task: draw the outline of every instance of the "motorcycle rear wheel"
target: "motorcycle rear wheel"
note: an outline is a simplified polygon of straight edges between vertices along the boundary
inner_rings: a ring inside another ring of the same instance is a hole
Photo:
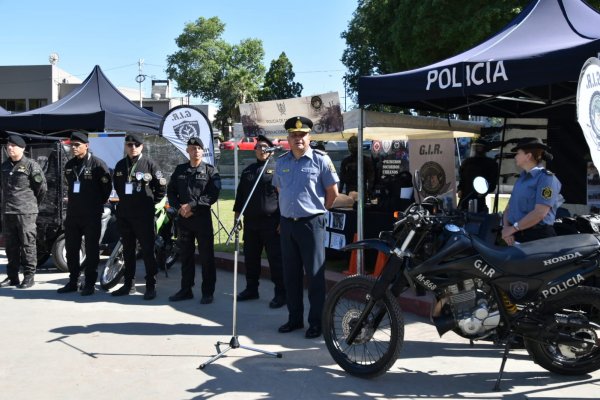
[[[100,274],[100,282],[102,289],[107,290],[111,289],[119,283],[124,275],[125,270],[124,267],[124,259],[122,242],[118,241],[113,250],[109,258],[105,264]]]
[[[582,344],[562,344],[558,342],[550,342],[542,343],[525,338],[525,346],[533,361],[548,371],[564,375],[583,375],[600,369],[600,329],[590,326],[578,328],[562,328],[560,333],[567,333],[574,337],[585,340]],[[600,289],[584,286],[572,288],[569,293],[557,300],[548,302],[541,311],[546,315],[585,319],[596,324],[600,324]]]
[[[368,302],[367,297],[375,282],[374,278],[356,275],[342,280],[331,289],[326,300],[322,319],[324,340],[331,355],[338,365],[352,375],[362,378],[373,378],[386,372],[395,362],[403,345],[404,335],[404,323],[402,313],[398,303],[388,289],[385,295],[374,307],[369,314],[367,323],[352,344],[347,344],[346,339],[353,326]],[[383,319],[374,327],[373,321],[378,309],[383,312]]]

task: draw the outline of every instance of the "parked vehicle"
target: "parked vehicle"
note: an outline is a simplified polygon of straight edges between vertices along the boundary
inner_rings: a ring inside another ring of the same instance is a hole
[[[254,150],[257,142],[257,137],[244,137],[239,141],[238,146],[238,150]],[[231,139],[221,143],[219,148],[222,150],[234,150],[235,144],[236,139]],[[285,150],[289,150],[289,142],[285,139],[272,139],[274,146],[281,146]]]
[[[329,293],[324,307],[322,324],[325,343],[333,359],[346,371],[359,377],[370,378],[384,373],[394,364],[403,345],[404,321],[396,297],[410,287],[419,292],[431,291],[436,300],[432,319],[440,335],[452,331],[470,341],[491,340],[504,345],[505,350],[495,389],[498,389],[510,348],[515,338],[522,338],[527,352],[534,362],[551,372],[567,375],[583,375],[600,369],[600,289],[584,285],[598,273],[600,253],[599,234],[577,234],[544,239],[509,247],[497,247],[462,228],[470,219],[466,211],[444,211],[438,198],[429,197],[407,209],[389,232],[381,232],[378,239],[368,239],[346,246],[344,250],[375,249],[390,256],[379,277],[353,276],[339,282]]]
[[[179,252],[176,241],[176,235],[177,231],[175,225],[176,212],[167,206],[167,198],[165,197],[162,201],[155,205],[155,221],[157,233],[155,243],[155,255],[159,269],[165,270],[166,275],[168,269],[178,260]],[[100,274],[100,284],[103,289],[108,290],[115,286],[120,282],[124,275],[124,266],[123,247],[120,239],[113,249],[109,258],[105,264]]]

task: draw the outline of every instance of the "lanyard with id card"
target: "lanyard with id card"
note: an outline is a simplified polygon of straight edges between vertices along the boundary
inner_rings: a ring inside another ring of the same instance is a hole
[[[73,193],[80,193],[81,183],[79,179],[79,178],[81,174],[85,169],[86,165],[84,162],[81,168],[77,174],[76,172],[76,180],[77,181],[73,182]],[[90,155],[88,152],[87,160],[91,159],[90,158]]]

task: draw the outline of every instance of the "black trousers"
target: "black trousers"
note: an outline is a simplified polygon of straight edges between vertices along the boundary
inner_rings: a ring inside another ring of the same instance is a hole
[[[552,225],[537,225],[536,226],[523,230],[516,232],[514,235],[516,241],[522,243],[528,242],[539,239],[556,236],[556,233]]]
[[[31,276],[35,274],[37,262],[36,233],[36,224],[37,214],[4,214],[4,232],[7,261],[7,276],[12,280],[18,280],[18,275],[21,264],[23,265],[23,272],[25,276]]]
[[[310,326],[321,327],[321,317],[325,298],[326,290],[324,270],[325,254],[324,240],[325,230],[325,216],[320,214],[315,216],[295,220],[282,217],[280,225],[282,254],[284,266],[283,271],[289,316],[288,321],[295,324],[302,323],[304,319],[303,291],[304,273],[308,280],[308,297],[310,305],[308,320]]]
[[[195,283],[195,256],[196,240],[198,245],[198,249],[202,270],[202,284],[201,289],[203,295],[213,295],[215,289],[216,279],[216,271],[214,255],[214,241],[211,215],[209,213],[205,215],[191,217],[186,219],[178,218],[178,245],[179,245],[182,270],[181,289],[191,289]]]
[[[86,286],[94,285],[97,279],[98,274],[97,270],[99,261],[99,241],[101,230],[101,213],[83,216],[72,216],[68,215],[64,222],[65,232],[65,247],[70,279],[71,282],[76,283],[82,270],[85,272],[85,282]],[[85,241],[85,250],[86,256],[84,262],[80,264],[80,250],[83,238]]]
[[[274,284],[275,296],[285,296],[285,288],[283,278],[282,256],[280,236],[277,230],[280,220],[279,216],[265,217],[255,218],[244,218],[244,231],[243,235],[244,245],[243,244],[246,272],[246,285],[248,290],[257,292],[259,284],[259,279],[261,271],[261,256],[263,248],[265,249],[270,269],[271,280]]]
[[[142,253],[146,272],[145,279],[147,285],[155,285],[158,268],[154,252],[155,244],[155,233],[154,214],[152,213],[143,217],[137,216],[135,217],[119,216],[117,222],[123,246],[124,265],[125,271],[124,275],[125,285],[131,286],[134,280],[136,271],[136,242],[140,243]]]

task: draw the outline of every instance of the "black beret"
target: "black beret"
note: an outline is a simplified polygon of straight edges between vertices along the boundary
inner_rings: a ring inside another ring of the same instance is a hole
[[[130,133],[125,136],[125,142],[134,142],[139,144],[143,144],[143,139],[142,135]]]
[[[190,137],[187,142],[187,145],[197,145],[201,147],[204,151],[204,145],[202,141],[199,137]]]
[[[307,133],[310,132],[313,126],[313,122],[309,119],[305,117],[300,116],[296,116],[291,118],[286,121],[284,127],[287,132],[296,132],[298,131]]]
[[[257,140],[257,142],[263,142],[267,143],[269,147],[273,147],[274,146],[272,141],[265,136],[263,135],[258,135]]]
[[[538,138],[530,137],[526,137],[528,138],[524,138],[520,139],[516,146],[510,151],[515,152],[516,152],[520,149],[537,149],[548,150],[548,146],[547,146]]]
[[[75,141],[83,143],[89,143],[89,141],[87,133],[79,131],[77,132],[73,132],[70,137],[71,142],[72,141]]]
[[[10,135],[8,138],[8,142],[13,144],[21,148],[25,148],[26,146],[26,144],[24,140],[21,136],[15,135]]]

